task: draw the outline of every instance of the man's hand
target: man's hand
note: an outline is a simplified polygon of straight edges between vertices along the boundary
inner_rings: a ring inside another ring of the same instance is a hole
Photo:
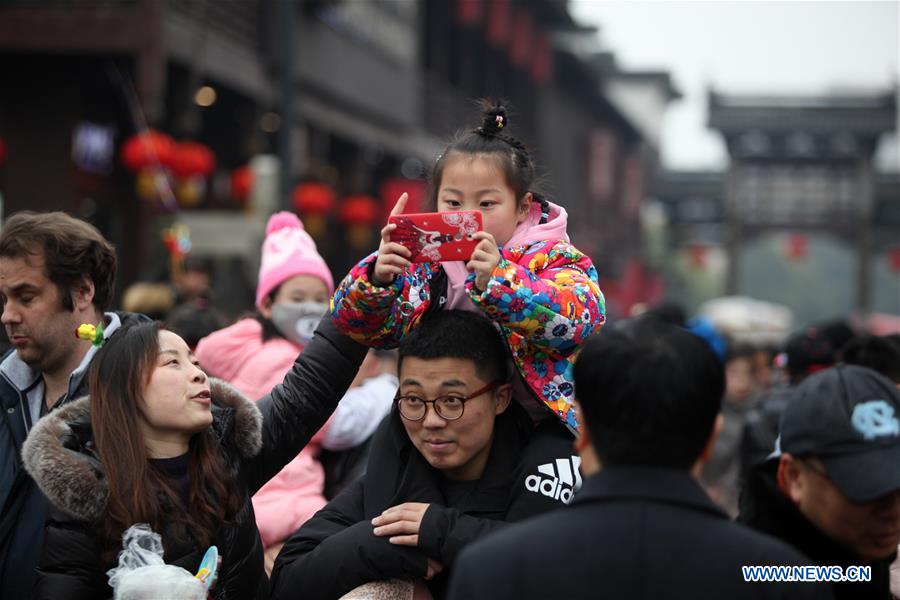
[[[381,231],[381,240],[376,260],[372,274],[373,283],[382,287],[390,285],[395,277],[405,272],[411,264],[409,260],[411,253],[407,248],[396,242],[391,242],[391,233],[396,229],[397,225],[389,223]],[[407,202],[408,194],[404,192],[399,198],[389,216],[396,216],[402,214]]]
[[[425,578],[426,581],[431,579],[443,571],[444,567],[441,563],[430,558],[427,558],[427,570]]]
[[[389,541],[393,544],[417,547],[419,538],[418,534],[423,516],[430,505],[423,503],[404,503],[387,509],[379,516],[371,520],[374,527],[374,534],[381,537],[390,536]]]
[[[264,565],[266,573],[271,578],[271,573],[274,566],[275,559],[284,545],[283,541],[282,543],[278,543],[266,549],[264,553]]]
[[[492,274],[502,258],[494,237],[489,233],[485,231],[481,231],[474,234],[474,239],[480,240],[466,266],[467,270],[476,274],[475,286],[481,293],[485,291]]]

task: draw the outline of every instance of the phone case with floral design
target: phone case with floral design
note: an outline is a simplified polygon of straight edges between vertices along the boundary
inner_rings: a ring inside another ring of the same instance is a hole
[[[408,214],[389,217],[389,222],[398,226],[391,234],[391,241],[399,243],[411,251],[410,261],[419,262],[468,261],[479,242],[473,237],[475,233],[482,230],[482,216],[480,211],[455,211],[450,212]]]

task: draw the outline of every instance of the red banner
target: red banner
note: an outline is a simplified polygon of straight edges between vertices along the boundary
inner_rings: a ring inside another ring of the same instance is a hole
[[[598,129],[591,132],[588,142],[588,190],[593,200],[603,202],[607,201],[611,195],[614,187],[616,140],[612,132],[605,129]]]
[[[512,37],[509,48],[509,57],[513,65],[524,68],[528,66],[532,55],[534,42],[534,32],[533,19],[529,10],[525,8],[515,8],[513,14],[513,20]]]
[[[624,162],[622,176],[622,198],[623,214],[629,218],[635,220],[639,217],[644,191],[644,169],[639,156],[629,156]]]
[[[483,0],[456,0],[456,12],[457,20],[464,25],[475,25],[482,22],[484,13],[484,5]]]
[[[502,46],[508,43],[511,33],[511,0],[488,0],[487,23],[486,33],[488,41],[495,46]]]
[[[802,234],[790,234],[786,240],[785,253],[787,258],[792,261],[799,261],[805,259],[808,253],[808,238]]]
[[[549,82],[552,77],[553,71],[553,50],[545,34],[538,34],[533,52],[531,63],[531,74],[536,83],[543,85]]]

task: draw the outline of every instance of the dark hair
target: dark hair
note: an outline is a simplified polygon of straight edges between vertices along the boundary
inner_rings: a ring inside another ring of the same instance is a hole
[[[834,365],[837,361],[837,354],[836,349],[831,340],[820,330],[814,327],[809,327],[790,335],[785,344],[785,352],[787,359],[786,369],[791,383],[797,383],[809,375]]]
[[[686,309],[680,304],[673,302],[665,302],[650,308],[639,317],[645,319],[654,319],[658,321],[684,327],[688,319]]]
[[[842,318],[837,318],[820,323],[814,326],[821,334],[829,342],[836,353],[853,339],[857,335],[857,331],[852,327],[848,321]],[[836,355],[835,359],[838,360],[840,357]]]
[[[184,258],[182,265],[182,270],[185,272],[197,272],[212,275],[214,271],[213,261],[209,258],[189,255]]]
[[[900,345],[892,341],[887,337],[867,336],[860,336],[850,341],[842,350],[842,358],[845,363],[868,367],[891,379],[896,383],[900,383]]]
[[[266,317],[257,309],[252,315],[260,324],[262,329],[262,341],[266,342],[272,339],[287,339],[281,331],[277,328],[272,320]],[[266,297],[273,305],[279,291],[284,283],[281,283],[272,290]]]
[[[601,462],[607,465],[639,465],[688,469],[698,459],[708,440],[720,409],[725,387],[723,364],[704,341],[687,330],[651,319],[635,321],[631,327],[608,331],[604,329],[587,340],[574,366],[575,392],[593,445]]]
[[[742,359],[747,359],[752,360],[758,350],[753,346],[745,343],[738,343],[733,341],[728,343],[726,353],[725,362],[727,363],[733,360]]]
[[[165,320],[165,328],[175,333],[184,339],[190,349],[195,349],[200,340],[225,326],[225,320],[219,312],[207,304],[196,301],[190,301],[175,307],[168,314]]]
[[[93,304],[101,313],[112,305],[117,261],[114,248],[93,225],[62,212],[39,213],[25,211],[14,214],[6,221],[0,234],[0,257],[17,258],[29,255],[44,255],[46,277],[57,286],[62,300],[63,307],[70,311],[74,310],[71,289],[80,283],[83,277],[88,277],[94,284]]]
[[[121,535],[132,523],[147,522],[154,531],[161,532],[174,524],[175,537],[192,538],[201,549],[211,544],[221,523],[232,519],[240,505],[233,476],[210,429],[194,435],[189,443],[189,472],[190,484],[186,506],[161,474],[150,466],[149,458],[139,426],[138,404],[154,370],[159,350],[158,334],[161,328],[155,321],[124,327],[113,335],[93,358],[89,378],[92,429],[97,452],[109,489],[109,500],[103,526],[105,552],[114,557],[121,544]]]
[[[507,352],[500,335],[488,319],[477,313],[458,310],[445,310],[432,313],[422,320],[421,324],[401,341],[399,348],[398,371],[402,366],[403,360],[408,357],[424,359],[455,358],[472,360],[475,364],[477,376],[488,382],[500,381],[504,382],[508,381],[507,362]]]
[[[471,130],[458,133],[435,162],[430,178],[431,184],[429,203],[432,208],[437,207],[437,197],[444,169],[448,160],[458,154],[491,156],[496,158],[507,183],[513,191],[518,202],[529,192],[532,192],[533,197],[541,206],[543,223],[549,218],[549,203],[532,189],[535,182],[535,165],[527,149],[521,142],[505,133],[509,125],[508,111],[501,101],[480,100],[479,105],[481,112],[481,125]]]

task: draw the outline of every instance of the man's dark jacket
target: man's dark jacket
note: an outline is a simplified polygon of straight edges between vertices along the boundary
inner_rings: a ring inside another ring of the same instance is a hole
[[[460,557],[451,584],[449,598],[456,600],[487,599],[536,599],[553,598],[580,599],[619,598],[655,600],[660,598],[723,599],[762,598],[830,598],[827,588],[817,584],[788,584],[744,583],[742,565],[795,565],[808,564],[802,555],[781,542],[730,521],[686,472],[653,468],[609,468],[587,479],[569,507],[511,527],[468,548]]]
[[[847,566],[859,566],[863,564],[854,553],[831,540],[813,525],[777,487],[776,478],[778,459],[772,459],[756,467],[749,472],[741,498],[741,510],[738,520],[757,530],[776,537],[789,544],[810,558],[813,563],[822,566],[841,566],[846,571]],[[890,583],[890,565],[896,557],[896,553],[890,557],[871,563],[872,575],[870,582],[832,583],[836,600],[891,600]]]
[[[347,488],[289,538],[276,561],[272,576],[272,599],[287,600],[301,596],[306,600],[334,599],[366,582],[392,578],[423,578],[426,573],[426,556],[444,565],[446,571],[428,583],[433,596],[442,598],[446,590],[447,576],[459,552],[471,542],[507,525],[506,521],[520,520],[564,505],[562,501],[533,490],[540,475],[551,467],[572,465],[572,435],[555,419],[546,422],[534,430],[524,410],[514,401],[497,419],[493,444],[484,473],[471,493],[452,507],[442,491],[440,472],[430,466],[412,444],[395,408],[375,434],[365,476]],[[431,503],[421,523],[418,548],[390,544],[387,538],[374,536],[371,520],[388,508],[406,502]],[[572,486],[555,485],[563,479],[544,476],[546,490],[554,497],[556,488],[577,487],[581,475]]]
[[[29,405],[24,394],[4,376],[0,376],[0,473],[0,485],[7,489],[0,489],[0,585],[0,598],[5,599],[29,598],[36,568],[41,551],[48,501],[24,469],[21,457],[21,449],[29,430],[25,413]],[[70,381],[69,392],[57,401],[53,410],[87,394],[87,368]],[[147,316],[117,311],[121,323],[120,327],[149,320]],[[12,349],[0,359],[0,364],[16,350]]]

